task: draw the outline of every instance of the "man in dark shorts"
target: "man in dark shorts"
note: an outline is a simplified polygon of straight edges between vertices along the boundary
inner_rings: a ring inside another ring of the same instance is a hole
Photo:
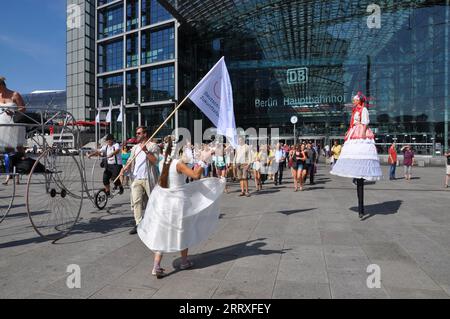
[[[114,141],[113,135],[108,134],[106,138],[106,144],[101,149],[94,152],[88,155],[88,159],[94,156],[104,156],[105,160],[103,161],[105,169],[103,175],[103,183],[105,187],[105,191],[107,195],[110,195],[110,181],[115,180],[119,175],[122,169],[121,148],[119,144]],[[114,184],[114,186],[119,188],[119,194],[123,194],[124,190],[122,185],[120,179],[116,179],[118,180]]]

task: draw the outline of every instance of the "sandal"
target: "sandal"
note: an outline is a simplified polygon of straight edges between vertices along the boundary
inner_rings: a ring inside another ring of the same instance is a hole
[[[193,262],[188,260],[186,264],[180,264],[180,265],[179,269],[182,270],[186,270],[191,268],[195,265],[194,264]]]
[[[242,193],[238,196],[240,197],[245,196],[245,193],[244,192],[240,192]]]
[[[161,278],[165,277],[166,276],[165,269],[161,268],[157,269],[153,268],[152,273],[152,275],[157,277],[158,279]]]

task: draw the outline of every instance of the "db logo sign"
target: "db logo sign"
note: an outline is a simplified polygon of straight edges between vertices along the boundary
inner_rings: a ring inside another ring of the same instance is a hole
[[[308,68],[304,67],[303,68],[289,69],[287,71],[287,82],[289,85],[296,84],[300,84],[307,83],[308,81]]]

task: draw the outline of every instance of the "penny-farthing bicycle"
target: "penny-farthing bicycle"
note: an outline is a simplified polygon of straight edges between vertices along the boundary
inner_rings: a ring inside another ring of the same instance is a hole
[[[76,157],[69,150],[79,149],[79,129],[73,116],[65,111],[46,111],[37,113],[22,113],[23,123],[0,124],[0,128],[5,127],[14,128],[18,131],[25,130],[28,143],[37,144],[41,153],[36,159],[20,159],[20,161],[32,161],[31,170],[22,174],[28,174],[27,183],[24,190],[18,189],[15,180],[16,175],[22,173],[19,171],[13,173],[11,184],[0,186],[0,210],[3,221],[11,208],[18,191],[25,191],[25,202],[27,214],[34,229],[41,237],[52,240],[56,240],[65,237],[77,223],[83,203],[84,186],[82,168]],[[2,173],[5,175],[10,174],[11,167],[8,172]],[[8,154],[3,151],[3,158]]]

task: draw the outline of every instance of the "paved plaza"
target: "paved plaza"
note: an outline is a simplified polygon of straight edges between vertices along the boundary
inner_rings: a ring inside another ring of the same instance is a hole
[[[367,217],[361,222],[358,217],[355,185],[348,179],[331,176],[323,163],[319,168],[316,185],[309,186],[302,192],[293,193],[292,178],[285,179],[287,183],[277,187],[268,182],[260,193],[253,193],[251,198],[239,197],[238,184],[232,184],[231,193],[223,196],[219,226],[209,240],[190,250],[195,269],[177,272],[178,254],[166,254],[162,264],[170,276],[159,280],[151,276],[152,255],[136,235],[128,235],[134,220],[129,206],[128,193],[111,201],[109,211],[97,211],[89,200],[85,200],[80,221],[69,236],[54,243],[40,239],[31,226],[23,204],[23,194],[18,193],[17,205],[0,227],[0,298],[277,298],[450,298],[450,189],[443,189],[444,167],[414,167],[412,181],[403,180],[389,181],[387,167],[383,166],[384,180],[367,186],[365,197]],[[68,276],[67,265],[78,264],[81,270],[81,289],[69,289],[66,282]],[[379,265],[382,287],[369,289],[367,285],[367,267],[372,264]]]

